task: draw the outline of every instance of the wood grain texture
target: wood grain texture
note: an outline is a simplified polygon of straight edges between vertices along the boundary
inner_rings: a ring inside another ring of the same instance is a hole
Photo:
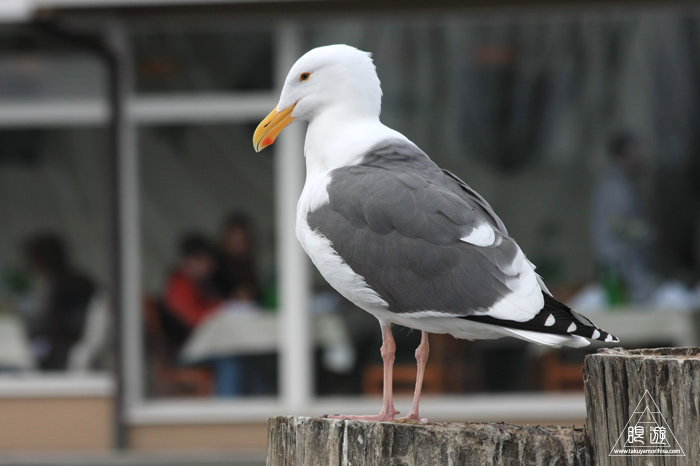
[[[601,350],[595,354],[587,356],[584,365],[584,378],[587,413],[586,427],[594,464],[601,466],[672,466],[700,466],[700,348],[669,348],[626,350],[617,348]],[[686,456],[608,456],[625,429],[637,406],[647,390],[684,452]]]
[[[501,423],[441,423],[421,425],[416,423],[347,421],[300,417],[272,417],[268,423],[268,466],[314,465],[397,465],[536,466],[700,466],[700,348],[659,348],[637,350],[605,349],[586,357],[584,365],[584,380],[587,411],[586,428],[520,426]],[[660,455],[656,456],[610,456],[611,450],[625,433],[630,419],[643,398],[653,400],[644,403],[662,414],[672,449],[679,445],[685,456]]]
[[[452,423],[420,424],[416,423],[347,421],[304,417],[272,417],[268,424],[268,466],[317,465],[345,465],[349,466],[378,465],[445,465],[487,466],[494,465],[524,465],[591,466],[583,429],[568,427],[548,427],[520,426],[501,423]]]

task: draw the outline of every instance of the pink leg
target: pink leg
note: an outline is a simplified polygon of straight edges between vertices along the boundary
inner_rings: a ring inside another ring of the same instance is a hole
[[[424,331],[422,333],[421,343],[416,350],[415,355],[417,362],[417,375],[414,396],[412,406],[408,414],[404,419],[422,422],[427,422],[427,419],[421,419],[419,416],[419,406],[425,369],[429,353],[429,349],[428,332]]]
[[[334,415],[328,416],[329,418],[340,419],[377,421],[386,421],[393,420],[398,412],[395,410],[393,402],[393,367],[396,347],[391,330],[391,324],[382,325],[382,333],[383,343],[381,349],[381,354],[383,359],[384,365],[383,396],[383,406],[381,412],[377,415]]]

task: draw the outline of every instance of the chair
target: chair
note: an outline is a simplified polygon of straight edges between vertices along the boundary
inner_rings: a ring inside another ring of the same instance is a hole
[[[169,342],[163,323],[163,310],[156,299],[147,296],[143,302],[146,337],[146,344],[151,371],[153,396],[186,396],[203,397],[212,396],[214,392],[213,376],[209,369],[198,367],[183,367],[175,364],[175,350]]]
[[[562,360],[562,350],[553,350],[544,354],[540,359],[540,383],[543,390],[550,391],[583,391],[584,387],[582,371],[582,363],[577,361],[571,362]]]

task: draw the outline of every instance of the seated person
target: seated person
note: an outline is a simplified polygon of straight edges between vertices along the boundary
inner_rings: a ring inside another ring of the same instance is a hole
[[[194,233],[185,236],[181,241],[179,263],[169,277],[164,294],[165,310],[173,316],[185,328],[184,332],[178,331],[174,332],[176,325],[163,326],[170,328],[168,339],[176,341],[170,341],[171,351],[177,354],[191,331],[207,317],[220,310],[223,300],[212,282],[216,264],[214,249],[208,240],[201,234]],[[241,394],[244,380],[244,376],[240,358],[223,356],[215,358],[209,361],[214,370],[215,388],[218,396],[232,396]]]
[[[82,337],[89,304],[96,290],[95,285],[91,279],[74,268],[70,262],[64,242],[58,235],[51,233],[44,233],[31,238],[25,245],[25,256],[27,262],[40,281],[43,290],[42,303],[33,315],[27,316],[28,326],[37,366],[43,370],[66,370],[71,349]]]
[[[213,248],[208,240],[201,234],[193,233],[185,236],[180,243],[180,258],[176,267],[169,276],[164,293],[164,303],[168,311],[172,313],[181,323],[191,330],[220,306],[222,299],[218,292],[210,285],[215,266],[215,259]]]
[[[222,295],[228,299],[229,303],[252,304],[257,311],[263,300],[262,287],[258,278],[256,258],[254,252],[254,239],[252,221],[246,213],[233,213],[224,220],[219,243],[219,253],[216,272],[213,278],[213,283]],[[229,384],[229,388],[220,387],[219,394],[226,395],[254,394],[258,395],[274,393],[275,354],[256,354],[224,359],[218,362],[218,370],[228,370],[232,373],[244,373],[246,381],[240,380],[236,386]]]
[[[251,222],[246,214],[237,213],[228,217],[224,223],[220,239],[220,250],[218,258],[216,271],[213,276],[213,283],[222,295],[231,300],[260,302],[262,293],[257,274],[256,265],[254,254]]]

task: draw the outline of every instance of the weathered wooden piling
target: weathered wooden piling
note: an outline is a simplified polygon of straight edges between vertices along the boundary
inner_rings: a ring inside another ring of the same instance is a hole
[[[587,428],[522,426],[499,423],[428,423],[347,421],[304,417],[274,417],[269,420],[267,466],[318,465],[395,465],[410,466],[417,465],[540,466],[641,466],[700,465],[700,348],[663,348],[650,350],[605,349],[587,357],[584,366],[585,395],[587,407]],[[654,446],[648,444],[652,439],[657,441],[656,449],[666,448],[659,455],[641,454],[635,452],[649,453]]]
[[[700,465],[700,348],[667,348],[627,350],[617,348],[602,350],[586,358],[584,366],[584,381],[587,410],[586,429],[592,452],[593,464],[603,466],[642,466]]]
[[[540,427],[511,425],[502,423],[438,423],[423,425],[418,423],[345,421],[320,418],[292,417],[274,417],[269,420],[267,466],[314,465],[347,465],[358,466],[381,465],[449,465],[482,466],[501,464],[506,465],[540,465],[589,466],[583,430],[570,427]]]

